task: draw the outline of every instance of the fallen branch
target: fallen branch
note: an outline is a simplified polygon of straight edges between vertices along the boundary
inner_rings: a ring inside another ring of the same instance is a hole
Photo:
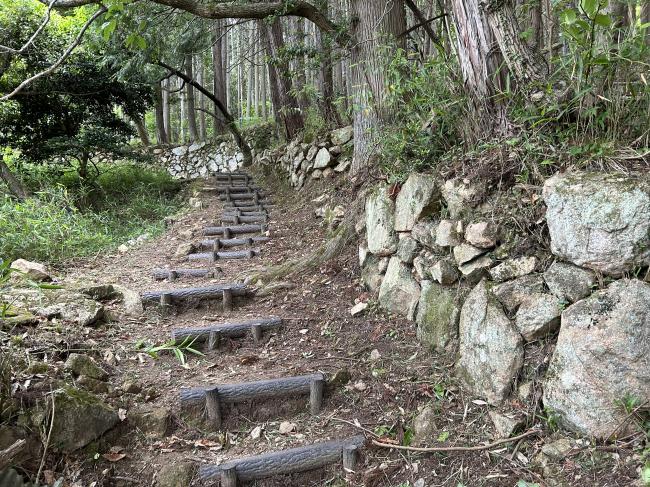
[[[505,443],[508,443],[541,433],[541,430],[531,430],[520,435],[508,438],[502,439],[486,445],[471,446],[433,447],[415,447],[396,445],[381,442],[376,440],[372,440],[372,443],[377,446],[384,448],[389,448],[409,451],[426,453],[431,452],[453,452],[476,451],[480,451],[490,449]]]
[[[27,444],[26,440],[20,439],[13,443],[12,445],[5,449],[0,451],[0,471],[4,470],[4,469],[12,464],[14,458],[19,454],[26,448]]]

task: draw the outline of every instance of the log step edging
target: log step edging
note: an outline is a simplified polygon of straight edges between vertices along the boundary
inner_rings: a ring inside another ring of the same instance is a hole
[[[233,306],[233,297],[238,296],[249,296],[251,292],[248,287],[242,284],[228,284],[224,285],[219,285],[195,288],[185,288],[155,291],[148,291],[141,293],[141,298],[143,302],[159,302],[163,313],[165,315],[174,303],[187,299],[196,299],[200,300],[221,298],[224,311],[231,311]]]
[[[196,260],[207,260],[212,261],[221,260],[244,259],[250,259],[260,255],[261,251],[260,249],[247,249],[249,250],[231,251],[219,251],[213,252],[193,253],[188,255],[187,259],[191,261]]]
[[[257,243],[262,243],[270,241],[270,237],[262,236],[254,236],[256,237],[243,238],[221,239],[207,239],[200,242],[200,246],[203,248],[214,248],[216,243],[217,248],[228,247],[233,247],[243,245],[253,245]]]
[[[153,278],[157,280],[163,280],[168,279],[170,282],[182,277],[199,277],[212,278],[216,277],[216,272],[211,269],[155,269],[153,272]]]
[[[245,223],[267,223],[269,219],[267,215],[239,215],[233,214],[229,215],[225,214],[221,216],[221,222],[224,223],[238,224]]]
[[[244,208],[242,209],[259,207],[261,206],[270,209],[275,208],[275,205],[269,201],[263,200],[259,200],[258,202],[246,200],[232,200],[224,202],[224,208]]]
[[[276,317],[251,320],[237,323],[213,325],[212,326],[188,328],[172,330],[171,337],[176,341],[183,341],[188,338],[199,342],[207,340],[211,334],[216,333],[222,337],[235,338],[243,337],[249,333],[253,333],[254,328],[259,326],[262,332],[277,328],[282,325],[282,319]]]
[[[317,469],[332,464],[342,462],[345,471],[354,471],[356,467],[358,452],[363,446],[366,439],[361,435],[348,438],[316,443],[310,445],[259,455],[232,460],[220,465],[204,465],[199,468],[198,475],[201,480],[212,480],[221,479],[221,487],[236,487],[238,481],[245,482],[267,478],[272,476],[299,473]]]
[[[261,233],[267,231],[267,225],[261,224],[248,224],[244,225],[219,226],[205,227],[203,230],[203,235],[208,236],[213,236],[224,235],[227,239],[229,234]]]

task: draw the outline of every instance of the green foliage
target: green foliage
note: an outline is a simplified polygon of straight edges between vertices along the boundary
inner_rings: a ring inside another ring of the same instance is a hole
[[[409,172],[434,168],[442,155],[460,141],[459,127],[461,119],[462,94],[453,91],[454,84],[449,80],[450,68],[445,61],[436,58],[422,64],[412,60],[402,51],[398,51],[388,65],[387,78],[389,89],[386,110],[392,113],[392,123],[382,131],[382,157],[380,162],[383,171],[391,182],[404,180]]]
[[[248,124],[241,126],[241,133],[245,140],[250,144],[251,148],[259,152],[272,147],[276,140],[276,136],[275,125],[273,121],[266,121],[258,120],[254,123]]]
[[[186,337],[181,343],[176,343],[176,340],[171,340],[159,345],[147,345],[144,340],[139,340],[135,346],[136,350],[142,350],[153,358],[158,360],[160,352],[171,352],[177,359],[182,366],[186,366],[186,354],[188,353],[203,357],[205,355],[192,347],[197,338]]]
[[[93,255],[104,249],[116,247],[127,240],[145,233],[155,234],[163,230],[162,219],[178,209],[180,203],[176,196],[179,186],[166,173],[125,164],[99,167],[105,171],[97,178],[97,187],[93,189],[92,198],[88,198],[87,186],[83,185],[76,173],[72,172],[57,174],[45,170],[33,171],[27,181],[30,186],[36,190],[36,196],[23,202],[17,202],[7,196],[0,200],[0,255],[7,260],[22,258],[48,262],[57,262],[74,257]],[[76,207],[80,200],[88,200],[89,204],[85,211],[81,211]]]

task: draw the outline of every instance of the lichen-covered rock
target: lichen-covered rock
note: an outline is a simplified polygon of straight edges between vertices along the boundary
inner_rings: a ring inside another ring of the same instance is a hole
[[[436,421],[438,414],[432,406],[425,406],[422,410],[413,420],[413,444],[416,446],[421,445],[425,445],[438,436],[439,433]]]
[[[465,240],[476,247],[486,249],[496,246],[498,238],[498,230],[496,224],[490,222],[482,221],[483,222],[470,223],[465,230]]]
[[[430,281],[421,281],[421,293],[416,318],[418,339],[433,350],[443,350],[451,340],[458,336],[458,323],[459,311],[455,303],[456,290],[450,288],[446,288]]]
[[[333,145],[337,145],[341,146],[349,142],[353,137],[353,127],[350,125],[332,131],[331,134],[330,139]]]
[[[557,297],[553,295],[540,293],[527,296],[523,301],[516,314],[515,321],[515,325],[526,341],[531,341],[545,336],[556,331],[560,325],[560,317],[563,308]]]
[[[440,208],[440,195],[434,176],[424,174],[412,173],[402,187],[396,199],[395,214],[395,231],[411,231],[416,222],[421,219],[432,214]]]
[[[484,276],[486,271],[493,265],[493,261],[491,257],[487,255],[483,255],[470,261],[460,265],[458,268],[461,274],[470,282],[476,283]]]
[[[174,462],[165,464],[157,474],[157,487],[186,487],[190,486],[196,470],[195,464],[188,462]]]
[[[104,307],[99,303],[78,292],[71,291],[63,289],[44,291],[45,300],[50,304],[43,306],[37,306],[33,311],[36,315],[48,318],[58,317],[63,320],[68,321],[81,326],[88,326],[93,325],[104,318]]]
[[[453,247],[462,244],[462,223],[454,220],[441,220],[436,229],[436,235],[435,244],[441,247]]]
[[[479,199],[484,192],[483,188],[479,185],[473,185],[468,182],[457,179],[453,179],[445,182],[441,189],[442,196],[445,201],[451,217],[455,219],[460,218],[470,210],[477,205]]]
[[[482,255],[486,252],[484,249],[480,249],[466,243],[463,243],[453,248],[453,254],[456,261],[458,265],[461,265],[471,261]]]
[[[456,367],[459,376],[475,394],[485,398],[491,404],[497,404],[504,400],[510,391],[513,380],[518,374],[523,362],[523,339],[502,310],[501,306],[491,294],[487,282],[483,279],[469,294],[461,309],[459,329],[459,357]]]
[[[314,169],[324,169],[328,167],[332,161],[331,155],[327,148],[321,148],[318,152],[315,158],[314,163]]]
[[[176,250],[174,254],[174,258],[179,259],[185,258],[185,257],[193,252],[194,252],[195,248],[193,244],[188,242],[184,243],[182,243],[178,245]]]
[[[81,448],[99,437],[119,422],[119,418],[116,411],[91,393],[70,386],[66,386],[55,391],[52,395],[55,405],[55,411],[51,433],[50,444],[54,449],[70,452]],[[40,414],[38,419],[45,421],[49,418],[49,414]]]
[[[71,353],[65,363],[64,368],[76,376],[85,376],[93,379],[102,380],[106,380],[108,377],[108,373],[99,366],[92,358],[85,354]]]
[[[567,308],[562,314],[560,331],[555,351],[545,378],[543,399],[544,405],[555,413],[563,426],[589,436],[605,439],[615,432],[619,435],[625,435],[627,430],[634,427],[634,422],[625,422],[628,414],[620,403],[626,398],[634,398],[639,405],[650,401],[650,284],[638,280],[620,280]]]
[[[144,309],[141,297],[138,292],[117,284],[113,284],[113,288],[122,301],[122,306],[126,314],[133,316],[138,316],[142,314]]]
[[[431,271],[432,267],[439,258],[428,251],[422,251],[418,256],[414,258],[413,263],[414,270],[416,275],[419,280],[432,280]]]
[[[530,274],[534,271],[537,265],[537,258],[532,256],[525,256],[506,260],[489,271],[491,277],[494,281],[501,282]]]
[[[393,313],[400,315],[412,320],[415,314],[415,310],[420,296],[420,287],[417,282],[413,277],[409,266],[405,265],[398,257],[392,257],[389,262],[387,270],[380,287],[379,296],[379,303],[382,308]]]
[[[545,282],[552,293],[560,299],[572,303],[584,298],[590,295],[597,282],[596,277],[594,272],[569,264],[556,261],[543,274]]]
[[[423,246],[430,249],[437,249],[437,246],[435,242],[436,238],[436,233],[438,225],[436,222],[429,220],[424,220],[416,223],[413,227],[410,236]]]
[[[388,196],[386,186],[381,186],[367,198],[365,208],[368,249],[372,254],[383,256],[392,254],[397,250],[398,238],[395,232],[395,222],[394,217],[395,205],[392,199]]]
[[[446,258],[438,261],[431,267],[429,271],[432,279],[437,282],[444,285],[451,285],[459,279],[459,274],[458,270],[450,258]]]
[[[551,249],[554,254],[579,266],[616,276],[637,266],[650,264],[650,180],[646,177],[614,174],[575,172],[557,174],[545,182],[543,193],[547,208],[546,218],[551,240]]]
[[[361,280],[367,289],[372,292],[378,291],[381,285],[383,278],[383,273],[380,268],[380,264],[381,258],[371,254],[369,254],[365,260],[361,270]]]
[[[492,292],[496,297],[504,306],[508,312],[515,312],[524,300],[530,295],[536,293],[542,293],[544,290],[544,281],[540,275],[527,275],[519,278],[496,285],[492,287]]]
[[[19,276],[23,276],[34,281],[47,281],[51,280],[51,276],[47,272],[45,265],[37,262],[33,262],[23,259],[17,259],[12,262],[10,268],[14,270]]]
[[[411,264],[418,253],[420,249],[418,242],[409,236],[406,235],[399,239],[396,255],[405,263]]]
[[[506,414],[495,411],[490,411],[489,415],[494,425],[497,438],[509,438],[523,422],[513,414]]]
[[[154,439],[161,439],[165,437],[171,425],[171,413],[169,409],[161,407],[155,408],[140,408],[130,412],[128,416],[128,421],[147,437]]]

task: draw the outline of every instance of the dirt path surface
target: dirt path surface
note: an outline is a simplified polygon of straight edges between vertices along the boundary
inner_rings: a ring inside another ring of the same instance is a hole
[[[119,303],[109,305],[117,320],[78,339],[87,347],[92,347],[112,373],[107,401],[124,411],[126,422],[92,446],[99,455],[75,454],[52,468],[84,486],[175,485],[173,475],[182,480],[185,466],[223,463],[231,459],[362,434],[368,439],[355,472],[344,473],[339,464],[312,472],[256,481],[257,486],[310,486],[333,485],[392,486],[514,486],[521,479],[549,486],[529,465],[543,443],[536,437],[479,452],[464,452],[429,455],[371,447],[371,438],[409,444],[413,418],[426,403],[436,409],[435,428],[439,433],[428,441],[429,446],[478,445],[495,440],[486,405],[464,396],[452,376],[451,363],[429,354],[417,344],[414,324],[382,315],[371,300],[368,314],[351,318],[349,310],[358,298],[369,299],[358,280],[359,270],[356,248],[350,248],[328,264],[293,275],[266,295],[236,302],[233,312],[223,312],[220,299],[177,308],[163,317],[156,306],[147,307],[141,319],[121,316]],[[327,238],[327,230],[315,215],[312,199],[323,193],[315,186],[308,196],[287,191],[279,182],[256,174],[256,182],[266,189],[276,204],[269,221],[271,241],[259,245],[262,256],[244,260],[184,262],[173,257],[179,244],[201,241],[200,229],[217,221],[223,206],[215,195],[203,194],[201,208],[190,210],[172,224],[165,234],[119,255],[105,255],[69,266],[66,279],[115,282],[139,291],[239,282],[256,270],[310,253]],[[213,432],[195,411],[180,410],[179,389],[317,373],[344,379],[329,387],[319,416],[310,415],[308,395],[242,404],[224,410],[224,430]],[[136,348],[136,344],[159,345],[169,340],[172,329],[234,322],[274,316],[283,318],[284,326],[255,345],[251,337],[223,341],[219,349],[197,356],[187,352],[187,364],[183,367],[172,353],[161,352],[156,360]],[[616,461],[604,453],[600,462],[589,465],[569,456],[558,463],[558,476],[571,485],[629,485],[625,479],[637,478],[622,454]],[[151,273],[155,268],[210,268],[219,272],[215,278],[181,278],[173,282],[152,280]],[[331,200],[344,202],[348,194],[342,189]],[[543,426],[538,419],[528,417],[528,424]]]

